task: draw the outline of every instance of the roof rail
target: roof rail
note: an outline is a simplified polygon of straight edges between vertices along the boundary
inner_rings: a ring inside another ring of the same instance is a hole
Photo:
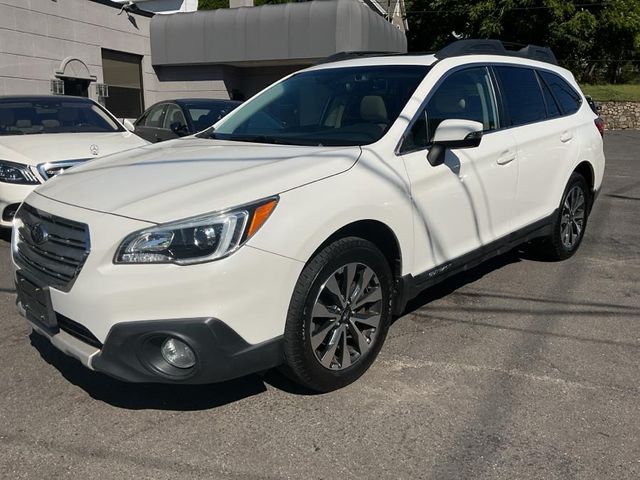
[[[319,60],[314,64],[318,65],[328,63],[341,61],[345,60],[369,57],[387,56],[398,55],[402,55],[402,52],[393,52],[385,51],[387,52],[377,51],[347,51],[345,52],[339,52],[331,55],[325,58]]]
[[[463,39],[452,43],[439,50],[435,55],[438,59],[468,55],[496,55],[511,56],[530,59],[548,63],[558,65],[557,59],[550,48],[533,45],[527,45],[525,46],[493,39]]]

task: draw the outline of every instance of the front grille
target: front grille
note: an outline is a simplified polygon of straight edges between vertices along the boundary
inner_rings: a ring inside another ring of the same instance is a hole
[[[78,222],[61,218],[41,211],[27,204],[23,204],[16,214],[16,220],[17,236],[13,254],[17,264],[37,277],[42,283],[67,292],[71,287],[89,253],[90,247],[88,226]]]
[[[86,343],[99,349],[102,349],[102,344],[87,328],[63,315],[56,313],[56,316],[59,328],[74,337]]]

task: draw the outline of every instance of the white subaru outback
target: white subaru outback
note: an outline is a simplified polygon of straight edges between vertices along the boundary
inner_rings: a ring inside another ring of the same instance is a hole
[[[118,154],[72,169],[34,190],[16,214],[12,243],[19,307],[35,331],[89,368],[131,382],[211,383],[279,366],[297,382],[320,392],[350,384],[368,369],[381,349],[393,315],[401,313],[407,300],[425,288],[522,243],[536,240],[551,259],[569,258],[580,245],[604,171],[602,127],[569,71],[558,67],[551,51],[531,46],[518,51],[506,51],[500,42],[467,40],[455,43],[433,55],[377,56],[331,61],[300,71],[267,88],[211,128],[198,135]]]

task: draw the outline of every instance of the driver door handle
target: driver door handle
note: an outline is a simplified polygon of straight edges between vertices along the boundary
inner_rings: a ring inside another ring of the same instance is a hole
[[[498,158],[497,160],[497,164],[501,165],[505,165],[515,160],[516,158],[516,152],[513,150],[507,150],[503,152],[502,152]]]

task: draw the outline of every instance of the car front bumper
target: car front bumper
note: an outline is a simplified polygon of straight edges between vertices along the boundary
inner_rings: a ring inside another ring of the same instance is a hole
[[[291,294],[304,263],[244,245],[232,255],[218,261],[188,266],[166,265],[115,265],[112,258],[125,235],[149,225],[144,222],[74,207],[33,194],[26,200],[30,205],[45,212],[87,224],[90,232],[91,251],[70,289],[65,292],[46,285],[34,272],[15,263],[17,283],[24,277],[31,282],[30,291],[42,295],[40,311],[47,312],[46,318],[54,320],[45,323],[32,315],[27,316],[22,304],[18,308],[36,331],[49,339],[56,348],[79,360],[87,367],[127,381],[142,382],[205,383],[220,381],[273,367],[282,361],[281,341]],[[164,368],[158,353],[163,339],[171,336],[183,340],[194,350],[198,360],[194,369],[184,372]]]
[[[222,321],[212,318],[184,319],[126,322],[115,325],[111,330],[104,344],[99,348],[86,343],[64,330],[52,331],[36,320],[27,316],[23,307],[18,303],[18,309],[28,320],[34,331],[45,337],[60,351],[78,360],[87,368],[127,382],[152,383],[206,384],[225,381],[271,368],[283,363],[282,336],[254,345],[249,344]],[[195,352],[196,364],[187,370],[173,367],[164,360],[160,352],[161,343],[168,338],[176,338],[186,343]]]

